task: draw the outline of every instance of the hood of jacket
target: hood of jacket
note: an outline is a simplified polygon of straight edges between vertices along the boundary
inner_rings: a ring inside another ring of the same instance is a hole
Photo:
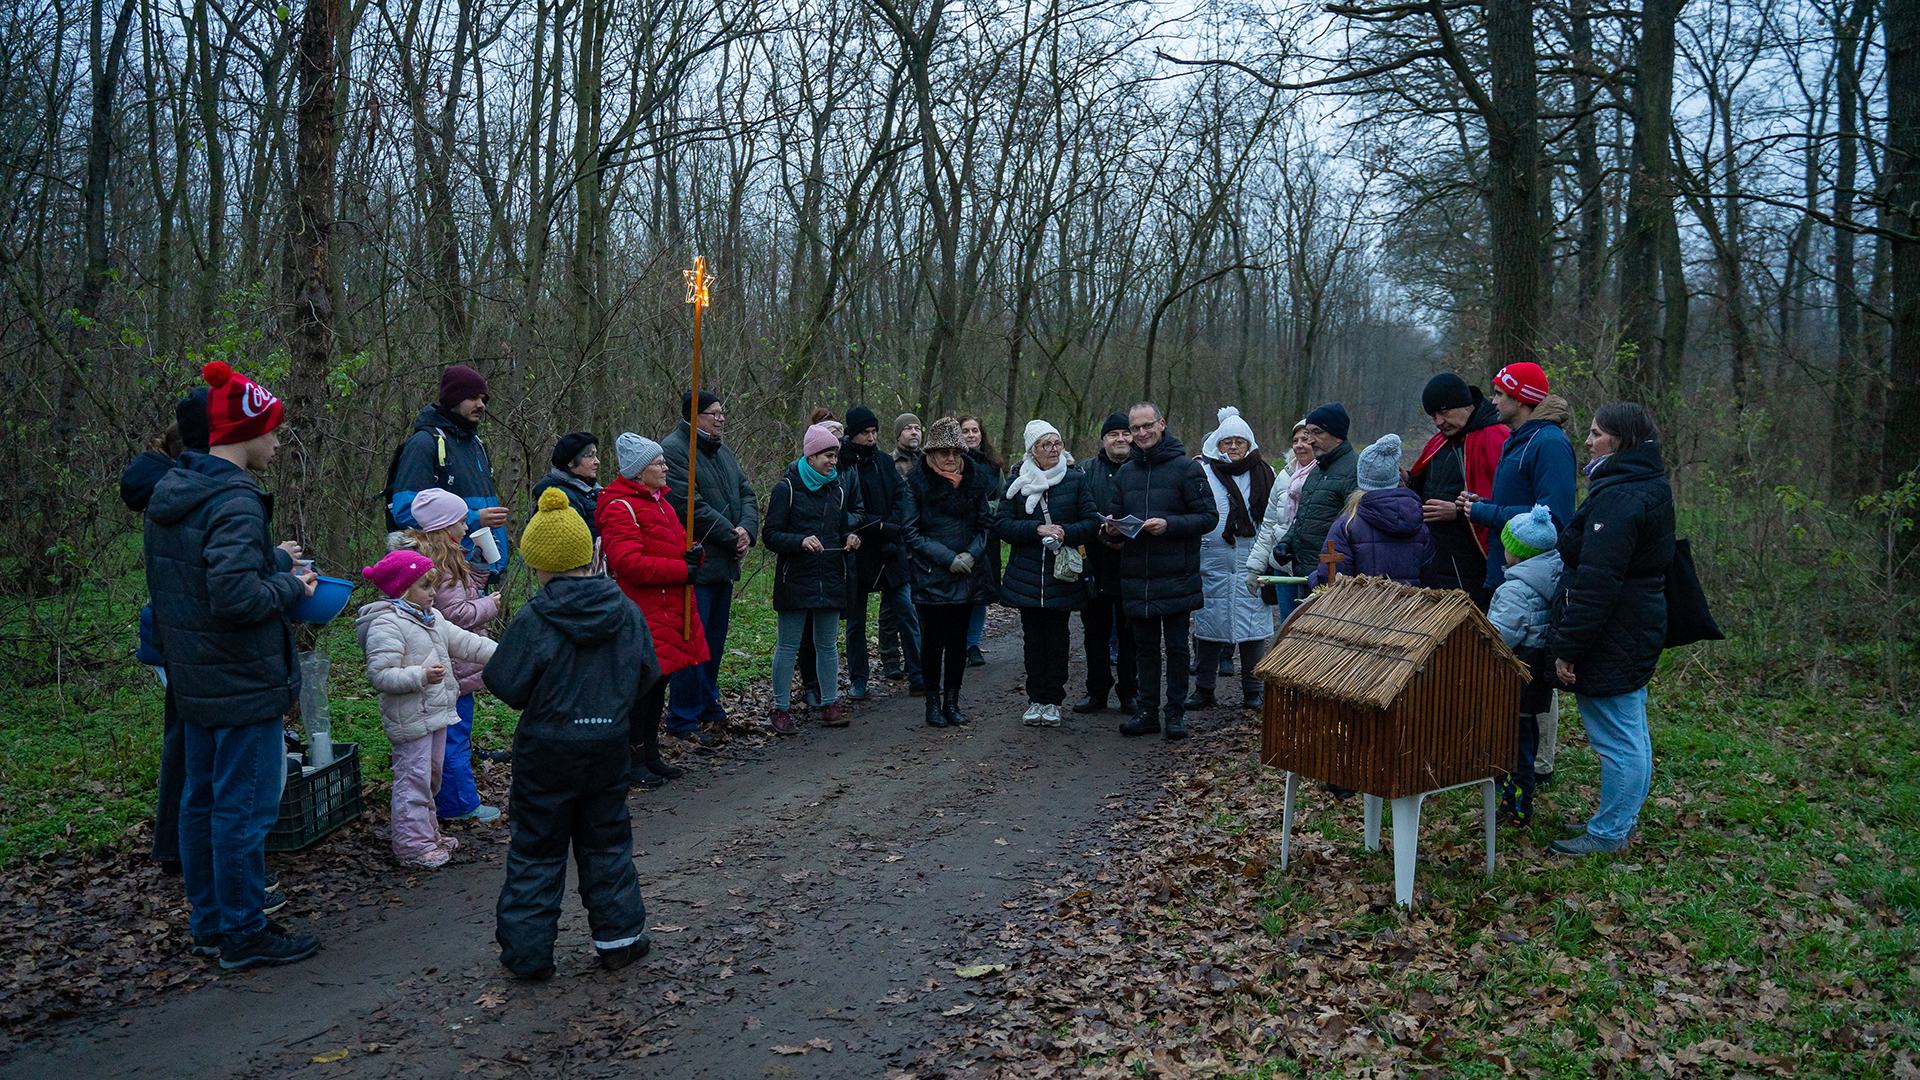
[[[1617,483],[1665,478],[1664,466],[1658,443],[1653,440],[1639,444],[1629,450],[1617,452],[1607,457],[1590,479],[1588,495]]]
[[[1456,439],[1460,439],[1473,432],[1501,424],[1497,409],[1492,401],[1479,397],[1468,421]]]
[[[170,470],[154,485],[145,511],[150,519],[163,526],[177,524],[206,502],[225,491],[245,488],[259,493],[258,485],[247,471],[218,457],[193,451],[185,452],[179,466]]]
[[[1563,561],[1557,549],[1550,549],[1542,553],[1507,567],[1505,571],[1505,579],[1519,581],[1538,596],[1550,600],[1563,570]]]
[[[155,484],[178,464],[175,460],[155,450],[147,450],[135,458],[122,473],[120,480],[120,495],[128,509],[137,513],[144,512],[151,498]]]
[[[552,468],[544,475],[546,479],[557,485],[564,485],[590,497],[596,495],[601,490],[601,486],[560,468]]]
[[[1532,417],[1532,421],[1546,421],[1565,429],[1573,418],[1570,405],[1564,398],[1550,393],[1536,405]]]
[[[575,645],[589,645],[612,640],[620,631],[631,603],[612,578],[597,577],[556,577],[543,586],[528,603],[528,607]]]
[[[1163,433],[1161,439],[1150,448],[1142,449],[1136,445],[1130,451],[1129,460],[1148,466],[1164,464],[1169,461],[1187,457],[1186,452],[1182,443],[1170,433]]]
[[[445,411],[435,402],[424,407],[416,418],[413,430],[417,432],[438,429],[455,438],[472,438],[477,432],[477,425]]]
[[[355,618],[356,634],[364,650],[367,637],[367,630],[375,623],[388,618],[408,621],[423,629],[425,625],[416,617],[394,603],[392,597],[385,597],[362,604]]]
[[[1367,492],[1361,496],[1356,515],[1382,534],[1397,538],[1407,538],[1415,534],[1423,523],[1421,502],[1414,492],[1407,488],[1397,487]]]

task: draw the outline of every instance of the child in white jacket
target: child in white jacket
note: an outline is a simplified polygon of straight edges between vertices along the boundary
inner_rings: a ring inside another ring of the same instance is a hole
[[[420,552],[394,550],[363,574],[388,598],[363,605],[356,620],[359,641],[366,658],[369,681],[379,693],[383,727],[392,745],[391,839],[395,857],[405,865],[435,868],[446,864],[458,841],[440,833],[434,799],[440,780],[447,728],[457,719],[458,683],[449,670],[454,658],[483,666],[493,655],[497,643],[456,626],[433,607],[434,588],[440,578],[431,560]]]
[[[1521,829],[1530,826],[1539,716],[1551,707],[1556,680],[1545,648],[1553,601],[1564,567],[1557,549],[1558,529],[1547,506],[1537,504],[1530,512],[1511,518],[1500,534],[1506,562],[1505,579],[1494,594],[1487,616],[1518,659],[1528,665],[1533,678],[1522,693],[1518,729],[1517,771],[1502,784],[1501,816]]]

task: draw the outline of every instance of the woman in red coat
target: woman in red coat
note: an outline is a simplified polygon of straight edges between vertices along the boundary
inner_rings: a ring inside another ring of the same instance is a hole
[[[710,656],[697,610],[687,616],[686,588],[704,557],[700,544],[688,547],[682,521],[667,500],[667,463],[659,443],[633,433],[623,433],[616,442],[620,475],[598,495],[595,517],[608,572],[645,616],[662,676],[640,699],[630,727],[634,740],[629,782],[653,789],[684,773],[660,758],[659,733],[669,675],[706,661]],[[685,618],[692,620],[691,635],[682,631]]]

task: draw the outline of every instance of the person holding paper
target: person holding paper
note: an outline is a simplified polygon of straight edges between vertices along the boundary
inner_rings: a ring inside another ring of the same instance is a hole
[[[1129,409],[1128,420],[1133,442],[1128,463],[1119,470],[1103,533],[1113,539],[1123,539],[1121,577],[1123,606],[1134,628],[1140,696],[1136,716],[1120,728],[1122,735],[1137,736],[1161,732],[1161,668],[1163,647],[1166,661],[1165,736],[1169,742],[1187,737],[1184,716],[1190,660],[1189,633],[1192,613],[1203,605],[1200,550],[1202,537],[1219,525],[1219,515],[1206,477],[1199,464],[1189,459],[1182,444],[1167,433],[1167,425],[1157,405],[1143,401]],[[1137,530],[1128,519],[1138,519]]]

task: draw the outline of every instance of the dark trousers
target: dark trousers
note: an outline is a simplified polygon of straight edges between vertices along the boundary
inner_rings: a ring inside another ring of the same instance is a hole
[[[510,848],[506,860],[506,878],[496,907],[496,936],[503,964],[516,975],[527,976],[552,964],[566,874],[566,855],[572,847],[579,889],[595,949],[608,950],[644,941],[645,912],[633,863],[632,834],[627,798],[629,789],[623,772],[615,779],[594,790],[549,789],[527,774],[516,770],[512,783]]]
[[[1070,649],[1070,611],[1023,607],[1019,609],[1022,624],[1027,696],[1030,702],[1055,705],[1064,704]]]
[[[1116,686],[1116,668],[1119,698],[1130,700],[1138,697],[1138,680],[1136,646],[1132,621],[1124,616],[1119,596],[1096,595],[1081,612],[1087,669],[1087,695],[1102,702]],[[1110,643],[1118,639],[1117,664],[1113,662],[1110,653]]]
[[[729,630],[733,583],[729,581],[708,585],[695,585],[694,590],[697,610],[701,620],[710,656],[710,660],[676,672],[671,676],[669,729],[681,733],[693,732],[702,723],[717,723],[725,720],[726,712],[719,699],[717,680]]]
[[[929,697],[946,690],[957,692],[960,688],[965,667],[967,631],[973,608],[971,604],[945,605],[918,604],[916,608],[921,632],[921,666],[926,692]]]
[[[1183,717],[1190,673],[1190,653],[1189,640],[1191,612],[1182,612],[1161,617],[1131,619],[1136,646],[1140,712],[1148,716],[1164,716],[1169,720]],[[1165,689],[1164,708],[1159,704],[1163,648],[1165,656]]]
[[[157,787],[157,797],[151,858],[154,862],[177,869],[181,864],[179,816],[185,780],[185,732],[170,685],[164,694],[163,733]]]
[[[1235,646],[1229,643],[1197,639],[1195,645],[1195,665],[1194,686],[1198,691],[1211,692],[1217,684],[1219,661],[1223,655],[1230,657]],[[1239,673],[1244,695],[1249,697],[1260,691],[1260,681],[1254,674],[1254,668],[1262,658],[1265,641],[1249,641],[1238,643],[1240,664]]]
[[[220,934],[230,938],[250,936],[265,927],[265,842],[277,818],[287,769],[281,722],[276,718],[221,729],[189,725],[184,732],[185,780],[180,811],[180,848],[184,891],[192,907],[191,930],[200,937]]]
[[[917,612],[912,601],[910,581],[903,581],[896,585],[887,584],[887,578],[883,577],[878,624],[878,635],[882,661],[889,669],[900,668],[908,676],[910,689],[922,686],[920,663],[921,644]]]
[[[629,722],[632,761],[643,763],[660,758],[659,737],[670,678],[664,677],[656,680],[652,688],[636,700]]]

